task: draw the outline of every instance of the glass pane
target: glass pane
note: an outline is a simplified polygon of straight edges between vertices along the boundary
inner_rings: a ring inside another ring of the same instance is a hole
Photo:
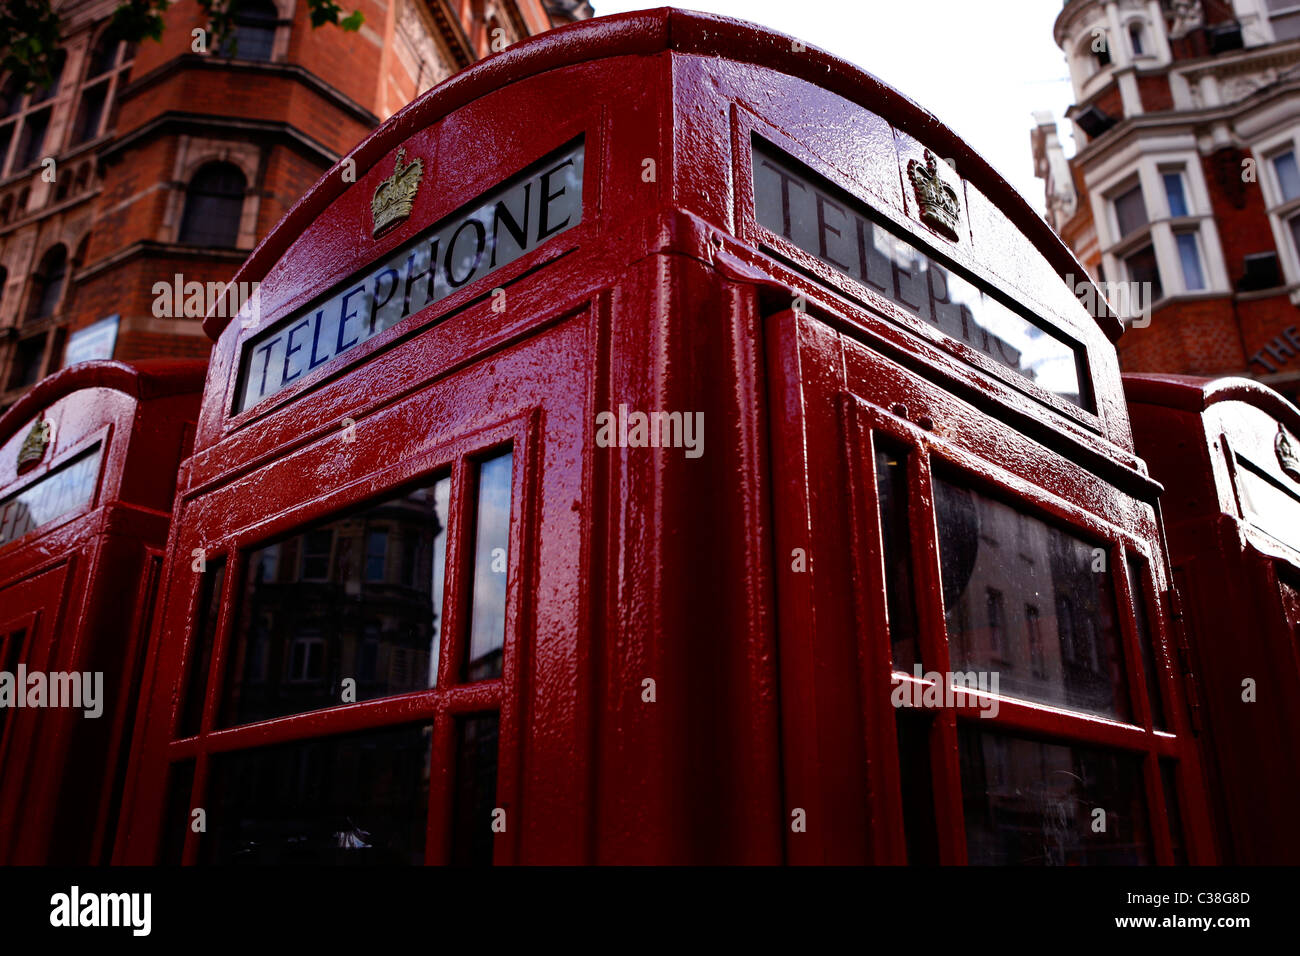
[[[1178,233],[1176,237],[1184,280],[1184,284],[1187,291],[1197,291],[1205,288],[1205,284],[1196,236],[1192,233]]]
[[[1184,193],[1182,174],[1175,172],[1162,174],[1171,216],[1180,217],[1189,215]]]
[[[1077,405],[1084,406],[1078,350],[876,221],[875,211],[770,145],[755,142],[753,156],[755,212],[759,224],[841,273],[869,288],[903,309],[1009,369]]]
[[[60,466],[21,490],[0,501],[0,547],[93,502],[98,485],[103,446],[97,445],[69,463]],[[44,340],[37,340],[43,352]]]
[[[1238,455],[1237,482],[1243,510],[1248,521],[1269,535],[1296,549],[1300,549],[1300,498],[1269,475],[1267,471]]]
[[[1288,201],[1300,197],[1300,169],[1297,165],[1295,151],[1288,151],[1275,157],[1273,161],[1281,193],[1284,201]]]
[[[1136,559],[1129,557],[1127,563],[1128,582],[1133,599],[1136,626],[1143,662],[1144,678],[1155,729],[1164,729],[1166,725],[1165,714],[1160,688],[1158,665],[1155,657],[1147,601],[1146,578],[1141,565]]]
[[[194,625],[183,708],[177,734],[179,738],[195,736],[200,732],[212,653],[215,640],[226,566],[226,558],[220,557],[209,563],[201,581],[197,616]]]
[[[289,864],[423,864],[426,838],[431,747],[431,726],[412,725],[309,740],[213,756],[206,803],[208,832],[203,839],[201,856],[206,863]]]
[[[935,497],[950,657],[954,671],[996,674],[999,694],[1122,719],[1130,718],[1118,632],[1114,591],[1109,569],[1109,553],[1001,502],[936,478]]]
[[[907,456],[905,452],[878,443],[875,455],[876,482],[879,505],[888,619],[893,668],[911,673],[914,665],[921,663],[912,570],[911,535],[908,514]]]
[[[1126,236],[1147,224],[1148,221],[1141,186],[1136,186],[1114,199],[1114,205],[1119,228],[1120,236]]]
[[[481,714],[456,719],[456,759],[451,862],[455,865],[491,865],[493,861],[494,841],[493,818],[496,807],[496,789],[498,762],[499,719],[497,714]]]
[[[1188,861],[1183,836],[1183,827],[1181,809],[1176,782],[1177,765],[1173,760],[1165,758],[1160,760],[1161,781],[1169,825],[1172,854],[1175,865],[1186,865]]]
[[[468,652],[467,679],[471,681],[494,678],[502,675],[511,501],[512,452],[508,451],[479,464],[479,469],[470,638]]]
[[[901,791],[907,858],[909,865],[930,865],[938,863],[938,842],[934,811],[934,790],[932,781],[930,744],[929,737],[933,724],[930,719],[896,709],[895,714]]]
[[[1298,256],[1300,253],[1300,216],[1295,216],[1288,221],[1288,225],[1291,235],[1294,248]]]
[[[178,865],[182,862],[185,839],[193,820],[191,802],[196,763],[191,759],[172,763],[169,767],[167,777],[167,792],[159,862],[165,865]]]
[[[1153,247],[1148,245],[1139,250],[1125,259],[1125,265],[1130,282],[1145,285],[1146,289],[1141,297],[1143,302],[1148,305],[1157,301],[1164,295]]]
[[[1063,744],[1042,742],[979,729],[968,723],[959,725],[959,745],[968,859],[974,865],[1117,865],[1150,864],[1153,860],[1140,757]]]
[[[446,529],[451,479],[446,478],[249,553],[220,718],[222,725],[238,724],[435,687],[441,628]],[[414,573],[407,584],[385,573],[373,578],[375,552],[367,529],[381,524],[412,542]]]

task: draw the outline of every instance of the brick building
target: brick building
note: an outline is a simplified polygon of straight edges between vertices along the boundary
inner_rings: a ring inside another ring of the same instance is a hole
[[[1055,23],[1055,39],[1068,61],[1075,99],[1067,114],[1078,150],[1066,160],[1051,114],[1039,114],[1031,137],[1037,174],[1046,181],[1049,221],[1123,313],[1116,294],[1143,282],[1150,291],[1150,324],[1132,323],[1118,345],[1124,370],[1249,375],[1295,398],[1300,391],[1300,44],[1300,0],[1067,0]]]
[[[371,130],[424,90],[503,45],[592,13],[586,0],[357,0],[342,6],[365,15],[359,32],[311,26],[306,3],[290,0],[243,0],[233,37],[216,49],[196,53],[194,31],[206,25],[195,0],[177,0],[166,10],[163,39],[131,46],[114,38],[107,25],[119,0],[54,0],[63,24],[55,83],[26,94],[11,77],[0,77],[0,410],[47,373],[85,357],[207,356],[209,344],[199,325],[210,298],[189,291],[228,279],[255,244],[318,178]]]

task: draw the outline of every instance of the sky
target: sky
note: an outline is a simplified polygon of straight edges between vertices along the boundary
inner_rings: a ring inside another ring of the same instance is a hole
[[[869,71],[927,109],[969,143],[1016,188],[1041,215],[1045,207],[1043,182],[1034,176],[1030,140],[1035,110],[1050,110],[1056,119],[1067,156],[1074,148],[1063,116],[1073,97],[1064,56],[1053,40],[1052,26],[1063,5],[1059,0],[848,0],[685,0],[675,5],[752,21],[822,48]],[[666,5],[664,1],[590,0],[598,16]]]

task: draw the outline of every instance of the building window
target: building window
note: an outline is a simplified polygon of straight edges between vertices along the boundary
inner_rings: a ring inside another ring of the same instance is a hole
[[[1267,6],[1275,37],[1278,41],[1282,41],[1300,38],[1300,0],[1267,0]]]
[[[243,173],[231,163],[218,162],[205,165],[194,175],[187,190],[179,237],[181,243],[220,248],[234,248],[237,244],[246,185]]]
[[[66,282],[68,265],[66,248],[60,243],[47,251],[42,259],[34,276],[28,310],[27,321],[36,321],[54,315],[60,303]]]
[[[57,93],[66,61],[66,54],[62,49],[56,52],[51,69],[51,79],[49,83],[31,93],[29,106],[45,102],[50,99]]]
[[[275,36],[279,18],[278,10],[273,2],[255,0],[243,3],[235,17],[233,30],[222,42],[219,55],[243,60],[268,62],[272,60]]]
[[[1265,193],[1270,205],[1269,212],[1279,231],[1286,238],[1278,241],[1284,246],[1289,238],[1290,250],[1280,249],[1284,270],[1292,284],[1300,279],[1300,165],[1297,160],[1297,151],[1293,145],[1268,157],[1265,165],[1268,173]]]
[[[1163,289],[1153,246],[1148,244],[1135,252],[1125,257],[1124,262],[1129,283],[1149,284],[1150,296],[1143,295],[1143,302],[1154,303],[1163,297]]]
[[[75,123],[71,145],[75,145],[92,140],[98,135],[107,100],[108,84],[104,81],[83,90]]]
[[[116,64],[119,42],[109,30],[104,30],[89,56],[86,79],[90,80],[108,73]]]
[[[989,639],[989,649],[991,654],[1000,657],[1003,651],[1005,634],[1005,610],[1003,593],[999,590],[989,587],[986,592],[986,605]]]
[[[39,335],[20,341],[15,351],[8,388],[12,389],[28,387],[35,384],[39,380],[45,351],[46,336]]]
[[[1114,198],[1113,202],[1118,229],[1119,238],[1127,237],[1148,224],[1148,220],[1142,191],[1140,185],[1136,185]]]
[[[1178,171],[1162,172],[1162,177],[1169,208],[1170,216],[1174,218],[1187,217],[1190,213],[1186,198],[1182,173]]]
[[[13,164],[12,172],[19,172],[34,166],[41,157],[51,113],[51,109],[47,108],[28,114],[24,119],[16,148]]]
[[[1100,42],[1091,43],[1089,48],[1098,70],[1108,67],[1111,63],[1111,58],[1109,52],[1108,37],[1098,38]]]
[[[1185,291],[1200,291],[1206,288],[1197,235],[1194,231],[1176,232],[1175,237],[1181,266]]]
[[[302,579],[308,581],[328,581],[329,564],[333,543],[333,532],[327,528],[309,532],[303,536],[303,548]]]
[[[1135,22],[1129,25],[1128,31],[1131,49],[1134,56],[1141,56],[1145,53],[1143,37],[1143,28],[1141,22]]]
[[[366,545],[365,579],[368,581],[383,582],[386,576],[386,569],[388,538],[388,532],[384,529],[377,529],[367,532]]]
[[[1283,202],[1289,201],[1300,197],[1300,170],[1297,166],[1296,154],[1294,150],[1289,150],[1273,158],[1273,166],[1277,179],[1280,194]]]

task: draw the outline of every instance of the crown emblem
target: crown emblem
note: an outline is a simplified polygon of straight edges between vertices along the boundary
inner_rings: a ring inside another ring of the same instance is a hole
[[[410,163],[403,164],[404,151],[403,147],[398,150],[392,175],[378,184],[372,200],[372,212],[374,225],[372,235],[376,237],[398,223],[409,217],[423,173],[423,160],[415,157]]]
[[[1285,473],[1294,480],[1300,483],[1300,455],[1297,451],[1290,437],[1283,426],[1279,424],[1278,433],[1275,440],[1275,449],[1280,465]]]
[[[37,420],[27,434],[19,450],[16,462],[16,470],[20,472],[42,460],[50,441],[50,424],[43,420]]]
[[[925,152],[925,165],[913,159],[908,162],[908,176],[914,186],[922,221],[937,232],[953,241],[959,241],[960,207],[957,192],[939,176],[936,159],[927,148]]]

